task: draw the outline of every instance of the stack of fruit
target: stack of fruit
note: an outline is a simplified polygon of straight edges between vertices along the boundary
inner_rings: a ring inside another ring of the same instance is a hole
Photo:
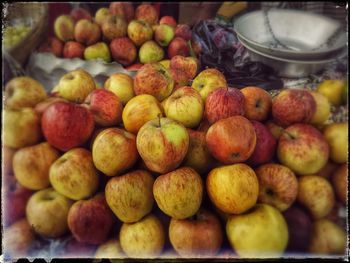
[[[63,75],[48,97],[42,85],[29,77],[16,77],[6,84],[3,134],[4,150],[4,232],[5,256],[26,256],[37,236],[54,239],[70,235],[74,238],[54,256],[61,257],[77,256],[105,258],[174,256],[189,257],[278,257],[291,253],[331,254],[344,255],[347,237],[337,210],[345,207],[347,194],[348,123],[324,124],[330,113],[328,100],[320,93],[299,89],[287,89],[272,98],[269,93],[258,87],[246,87],[241,90],[228,86],[224,75],[216,69],[209,68],[199,73],[197,61],[191,57],[175,56],[170,60],[169,69],[158,63],[147,63],[140,68],[134,78],[124,74],[117,73],[109,77],[103,88],[97,88],[91,75],[83,70],[76,70]]]
[[[2,41],[5,48],[9,49],[15,46],[21,42],[28,34],[31,29],[31,27],[23,23],[21,23],[14,25],[5,27],[4,32],[3,31],[4,36]]]
[[[60,15],[55,21],[54,26],[54,30],[56,37],[51,37],[39,47],[39,51],[54,53],[57,57],[72,58],[79,58],[87,60],[91,60],[100,59],[106,62],[116,61],[124,66],[129,66],[135,63],[137,68],[146,63],[158,62],[168,57],[170,59],[176,55],[189,56],[190,52],[191,29],[188,25],[182,24],[178,25],[174,18],[170,16],[164,16],[159,20],[156,9],[152,5],[146,4],[140,4],[135,11],[132,3],[124,2],[112,2],[109,7],[100,8],[96,13],[94,17],[85,9],[81,8],[76,8],[71,11],[70,15]]]

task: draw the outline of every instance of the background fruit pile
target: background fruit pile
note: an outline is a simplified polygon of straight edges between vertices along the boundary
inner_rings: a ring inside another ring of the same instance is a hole
[[[184,24],[178,24],[172,16],[164,16],[159,19],[157,11],[152,5],[146,4],[141,4],[134,10],[133,4],[129,2],[112,2],[109,7],[99,8],[94,16],[84,8],[76,8],[72,10],[70,14],[58,16],[54,23],[54,27],[55,37],[51,37],[41,44],[38,50],[42,52],[50,52],[58,57],[69,58],[80,58],[86,60],[91,60],[100,59],[106,62],[116,61],[124,66],[129,66],[133,64],[141,64],[153,62],[158,62],[167,58],[171,58],[176,55],[189,56],[191,48],[191,30],[189,26]]]
[[[15,46],[23,40],[27,35],[31,29],[32,28],[28,25],[27,25],[22,22],[17,24],[8,26],[4,28],[2,42],[5,48],[8,49],[14,46]]]

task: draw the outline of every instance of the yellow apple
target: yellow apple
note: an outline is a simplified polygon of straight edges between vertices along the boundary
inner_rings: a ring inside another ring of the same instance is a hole
[[[343,163],[347,162],[348,158],[348,122],[344,122],[340,123],[333,123],[326,126],[323,131],[323,134],[328,143],[330,147],[330,159],[335,162],[340,164]]]
[[[95,22],[99,25],[101,26],[104,20],[110,15],[109,10],[109,8],[105,7],[101,7],[103,8],[100,8],[96,11],[95,16]]]
[[[310,123],[315,125],[322,124],[327,121],[330,115],[331,111],[331,106],[327,98],[328,97],[326,97],[320,93],[313,91],[311,91],[310,94],[314,97],[316,104],[316,110],[314,114],[311,119]]]
[[[101,258],[99,259],[106,258],[116,258],[125,257],[125,255],[121,247],[120,243],[118,239],[110,239],[104,243],[98,246],[98,247],[95,253],[95,258]]]
[[[133,88],[133,78],[130,76],[126,74],[122,73],[116,73],[114,74],[113,74],[108,78],[104,84],[104,88],[111,91],[112,92],[119,97],[123,105],[123,106],[127,104],[128,101],[135,96],[135,94]]]
[[[317,88],[317,92],[324,95],[332,105],[336,106],[340,106],[342,102],[342,98],[343,88],[345,84],[344,80],[336,79],[331,79],[329,80],[325,80],[320,83]]]
[[[166,60],[161,60],[159,63],[163,65],[166,69],[169,69],[170,67],[170,60],[168,59],[164,59]]]

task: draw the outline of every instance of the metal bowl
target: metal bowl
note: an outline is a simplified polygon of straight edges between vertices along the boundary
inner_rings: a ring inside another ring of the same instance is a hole
[[[268,55],[289,59],[318,59],[328,57],[332,55],[336,56],[346,46],[347,40],[346,34],[339,22],[324,16],[304,11],[285,9],[272,9],[268,11],[261,10],[248,13],[238,18],[235,22],[234,27],[236,34],[253,48]]]

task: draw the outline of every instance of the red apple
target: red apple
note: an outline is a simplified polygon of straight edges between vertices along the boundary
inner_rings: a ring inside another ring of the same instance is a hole
[[[334,190],[336,195],[341,202],[345,205],[347,204],[347,200],[348,182],[348,168],[346,163],[340,166],[333,174],[331,179]]]
[[[170,61],[169,68],[172,76],[176,84],[179,84],[179,87],[186,86],[190,85],[190,81],[195,78],[196,75],[199,68],[198,61],[198,60],[192,57],[186,57],[178,55],[177,55],[173,57],[172,57]]]
[[[239,89],[226,87],[228,88],[220,88],[215,90],[209,94],[205,102],[205,113],[206,117],[211,124],[219,120],[238,115],[244,115],[244,107],[245,99],[242,93]]]
[[[175,30],[175,37],[180,37],[187,41],[192,39],[192,32],[189,26],[190,25],[184,24],[178,24]]]
[[[140,69],[142,68],[143,64],[137,63],[135,64],[133,64],[127,67],[126,70],[136,72]]]
[[[166,24],[174,27],[175,29],[177,25],[177,24],[176,20],[171,16],[164,16],[160,19],[159,23],[160,25],[162,24]]]
[[[67,102],[56,102],[49,106],[43,113],[41,121],[43,133],[47,141],[52,145],[60,150],[65,151],[83,145],[90,137],[94,128],[94,122],[92,114],[86,108],[76,104]]]
[[[149,4],[140,4],[136,9],[135,14],[135,18],[138,20],[144,21],[152,25],[158,24],[158,15],[157,11],[154,6],[153,6]]]
[[[257,121],[251,121],[254,127],[257,139],[256,141],[256,145],[253,153],[247,161],[250,164],[254,166],[266,163],[272,160],[275,154],[276,147],[277,145],[277,141],[266,126],[263,124]]]
[[[179,37],[175,37],[170,43],[168,47],[168,56],[170,59],[175,56],[178,55],[184,56],[186,57],[190,55],[190,49],[188,43],[183,38]]]
[[[111,41],[115,38],[125,37],[127,33],[127,23],[125,19],[119,16],[115,15],[108,15],[103,21],[101,27],[104,38],[105,38],[109,41]]]
[[[110,49],[112,57],[115,61],[123,65],[124,66],[128,66],[130,65],[136,60],[137,56],[137,50],[133,42],[127,37],[123,37],[119,38],[116,38],[111,41],[110,45]]]
[[[85,46],[78,42],[74,41],[69,41],[65,43],[63,50],[63,57],[66,58],[78,58],[83,59],[84,56]]]
[[[63,47],[63,42],[58,39],[59,38],[53,37],[49,37],[47,40],[40,44],[39,48],[38,49],[39,52],[49,52],[53,54],[57,57],[62,57]]]
[[[92,17],[89,11],[83,8],[79,7],[78,7],[71,10],[70,15],[73,19],[75,22],[75,23],[82,19],[86,19],[91,20],[92,18]]]
[[[115,15],[117,15],[123,17],[126,21],[128,24],[134,17],[134,7],[132,2],[112,2],[111,4],[110,2],[109,10],[110,14]]]
[[[266,120],[269,116],[269,114],[271,110],[272,100],[270,95],[267,91],[263,89],[258,87],[249,86],[242,89],[241,90],[245,98],[245,117],[251,120],[261,121],[261,122]]]
[[[100,41],[101,37],[101,30],[99,25],[93,21],[86,19],[81,19],[75,24],[74,31],[74,37],[76,41],[87,46],[93,45],[94,44]]]

